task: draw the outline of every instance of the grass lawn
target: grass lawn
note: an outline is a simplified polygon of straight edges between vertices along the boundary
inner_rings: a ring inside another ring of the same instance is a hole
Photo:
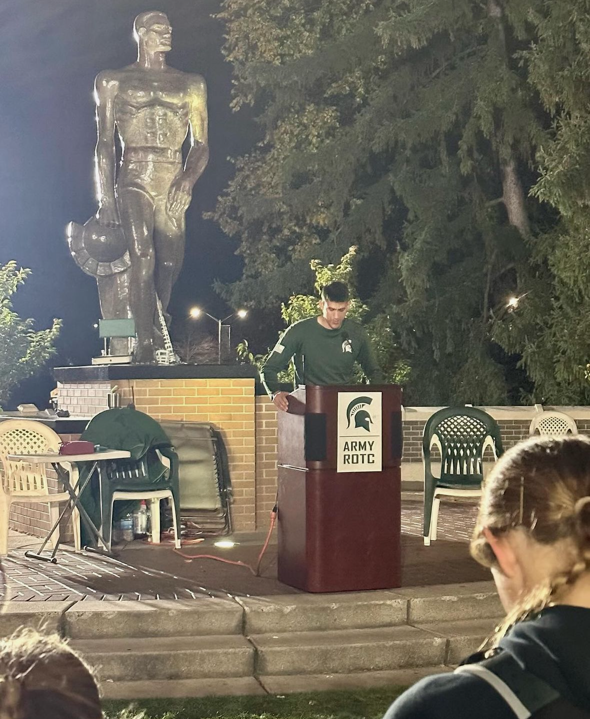
[[[133,717],[144,712],[145,719],[381,719],[386,710],[395,698],[403,691],[406,687],[388,687],[379,689],[297,694],[284,695],[211,697],[184,699],[152,699],[133,702],[133,711],[124,715]],[[130,703],[126,701],[104,701],[104,710],[106,719],[117,719]]]

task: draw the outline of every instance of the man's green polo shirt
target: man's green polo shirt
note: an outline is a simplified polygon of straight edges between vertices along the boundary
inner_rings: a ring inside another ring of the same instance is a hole
[[[287,368],[290,360],[294,357],[297,385],[346,385],[352,383],[355,362],[359,363],[371,383],[380,383],[383,379],[382,374],[375,358],[365,329],[353,320],[346,318],[339,329],[327,329],[318,322],[318,317],[298,321],[287,329],[269,356],[261,372],[261,379],[269,395],[276,393],[280,387],[277,377],[278,373]]]

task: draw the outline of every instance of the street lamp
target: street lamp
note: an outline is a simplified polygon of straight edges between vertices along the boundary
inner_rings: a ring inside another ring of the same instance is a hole
[[[189,309],[189,317],[193,319],[198,319],[204,314],[218,324],[218,363],[221,364],[222,356],[222,327],[226,326],[228,329],[228,344],[231,346],[230,340],[231,336],[231,325],[225,323],[234,317],[245,319],[249,312],[245,309],[240,309],[224,318],[220,319],[216,317],[196,306]]]

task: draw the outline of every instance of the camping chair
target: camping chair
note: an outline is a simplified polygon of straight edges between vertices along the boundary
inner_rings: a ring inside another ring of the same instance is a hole
[[[231,501],[232,493],[226,449],[221,432],[208,422],[161,421],[161,426],[171,440],[178,455],[181,498],[180,512],[182,521],[196,532],[206,535],[230,534],[232,530]]]
[[[67,492],[49,492],[47,473],[48,465],[37,465],[25,462],[7,460],[7,454],[42,454],[54,451],[57,457],[62,439],[50,427],[33,420],[7,420],[0,423],[0,555],[6,555],[8,551],[9,517],[11,504],[15,502],[32,503],[48,503],[51,527],[57,522],[60,510],[58,504],[69,501],[70,497]],[[80,523],[78,510],[74,509],[72,513],[72,520],[75,550],[81,552]],[[79,479],[76,467],[72,463],[71,470],[71,483],[74,487]],[[53,533],[51,540],[53,547],[57,540],[57,533]],[[65,456],[61,459],[67,460]]]
[[[180,549],[180,504],[178,470],[178,458],[168,438],[157,421],[143,413],[130,408],[118,408],[104,411],[94,417],[83,432],[83,438],[113,449],[123,449],[131,452],[131,458],[105,463],[105,469],[100,478],[100,487],[95,487],[93,493],[98,495],[103,538],[110,550],[112,540],[113,504],[121,500],[150,500],[152,539],[153,544],[160,544],[160,501],[165,498],[171,499],[175,546]]]
[[[575,420],[565,413],[554,411],[543,411],[541,406],[535,406],[539,413],[533,418],[529,430],[529,436],[540,435],[546,437],[563,437],[569,435],[578,435],[577,426]]]
[[[483,454],[489,446],[496,460],[503,452],[498,424],[492,417],[482,410],[471,407],[444,408],[434,413],[425,425],[423,437],[423,456],[425,477],[424,492],[424,542],[428,547],[431,541],[437,538],[438,514],[441,496],[466,497],[479,497],[481,493],[481,484],[483,480]],[[440,453],[440,477],[433,474],[431,451],[433,447],[437,447]]]

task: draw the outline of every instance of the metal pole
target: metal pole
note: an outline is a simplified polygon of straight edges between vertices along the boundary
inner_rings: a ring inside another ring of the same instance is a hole
[[[218,364],[222,365],[221,364],[222,354],[222,322],[221,320],[217,320],[218,324]]]

